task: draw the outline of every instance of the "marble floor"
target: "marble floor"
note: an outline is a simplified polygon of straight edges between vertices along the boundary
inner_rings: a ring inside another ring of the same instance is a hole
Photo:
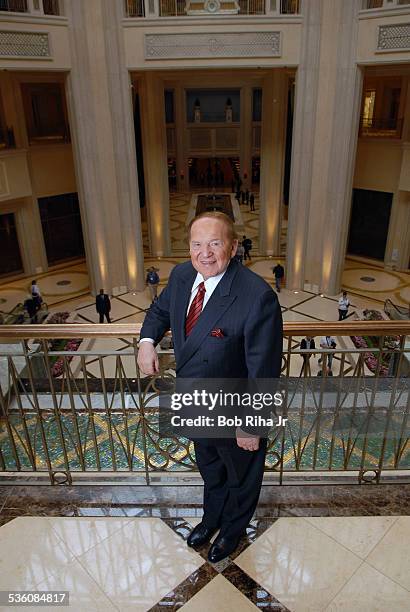
[[[407,551],[410,534],[410,485],[340,486],[336,487],[312,486],[263,487],[257,511],[237,551],[229,558],[215,565],[206,561],[207,545],[196,552],[188,548],[185,541],[191,529],[200,521],[201,487],[44,487],[0,487],[0,590],[70,591],[70,609],[77,611],[110,610],[185,610],[190,611],[243,612],[257,609],[296,612],[342,611],[347,612],[408,611],[410,598],[410,558]]]
[[[342,282],[342,287],[349,292],[352,305],[351,311],[371,307],[382,308],[385,300],[390,299],[399,306],[408,306],[410,299],[410,273],[384,270],[376,265],[363,264],[357,261],[346,259]],[[90,294],[88,274],[85,262],[74,262],[37,276],[38,281],[44,300],[48,305],[50,312],[65,310],[72,311],[79,310],[84,320],[96,321],[94,299]],[[172,256],[155,260],[149,256],[148,232],[147,223],[143,221],[143,239],[146,269],[154,264],[158,269],[161,280],[160,286],[164,286],[173,267],[188,257],[186,222],[191,204],[193,192],[179,193],[170,193],[170,220]],[[321,298],[314,293],[304,292],[290,292],[284,289],[279,297],[284,314],[284,320],[337,320],[337,300],[339,296],[325,296]],[[252,260],[246,264],[273,285],[274,281],[272,269],[278,260],[285,265],[287,223],[285,210],[283,214],[281,233],[281,256],[277,258],[258,257],[259,239],[259,194],[255,192],[255,211],[251,212],[247,206],[241,204],[240,209],[243,220],[244,233],[253,240]],[[129,293],[114,299],[113,319],[122,322],[141,321],[141,313],[149,306],[148,293],[144,291],[136,293]],[[0,280],[0,312],[8,312],[18,303],[24,301],[28,294],[32,278],[21,278],[13,281]],[[122,302],[131,303],[132,309],[126,308]]]

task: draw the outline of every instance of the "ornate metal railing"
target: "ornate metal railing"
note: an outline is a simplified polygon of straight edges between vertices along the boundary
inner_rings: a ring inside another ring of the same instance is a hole
[[[0,11],[15,12],[27,12],[28,10],[27,0],[0,0]]]
[[[160,352],[160,374],[154,378],[141,376],[137,364],[138,326],[121,324],[101,325],[60,325],[1,326],[0,334],[0,471],[10,479],[12,474],[44,476],[53,484],[77,482],[79,478],[91,480],[132,478],[145,483],[158,479],[182,481],[195,476],[196,468],[192,442],[186,439],[161,435],[158,425],[158,400],[165,382],[174,379],[174,356],[167,337]],[[281,382],[285,401],[283,409],[288,425],[271,432],[266,460],[266,478],[276,484],[307,480],[347,480],[383,482],[400,477],[408,480],[410,475],[410,396],[409,379],[410,348],[406,343],[410,323],[399,321],[347,321],[337,323],[304,322],[286,323]],[[301,350],[300,341],[305,334],[316,337],[316,350]],[[336,339],[336,348],[320,349],[320,337],[332,334]],[[113,339],[113,349],[107,349],[107,339]]]
[[[394,304],[390,299],[386,299],[384,303],[384,311],[388,316],[392,320],[410,320],[410,302],[407,307],[401,306]]]
[[[402,133],[403,123],[402,119],[375,118],[370,118],[361,117],[360,126],[360,136],[387,138],[400,138]]]
[[[59,0],[43,0],[43,10],[44,14],[49,15],[59,16],[61,14],[60,9],[60,4]]]
[[[61,12],[60,0],[42,0],[42,3],[34,3],[27,0],[0,0],[0,11],[32,13],[37,15],[41,14],[59,16]]]
[[[207,2],[199,0],[124,0],[125,17],[148,17],[152,18],[161,17],[200,16],[237,15],[296,15],[300,13],[300,0],[223,0],[219,3],[213,2]]]
[[[367,10],[385,8],[392,9],[398,7],[396,6],[401,6],[410,5],[410,0],[363,0],[362,7],[363,9]]]

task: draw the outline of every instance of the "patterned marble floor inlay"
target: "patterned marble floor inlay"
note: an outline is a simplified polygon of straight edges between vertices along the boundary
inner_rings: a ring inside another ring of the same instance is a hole
[[[134,610],[160,612],[167,610],[247,612],[256,609],[284,612],[326,611],[371,612],[382,610],[407,611],[410,598],[410,568],[407,550],[410,533],[410,516],[283,517],[255,519],[249,527],[247,538],[234,556],[215,566],[206,561],[207,545],[197,552],[187,547],[185,540],[199,518],[166,518],[166,514],[177,512],[177,506],[163,507],[159,517],[116,516],[92,516],[93,505],[89,516],[81,517],[54,516],[65,510],[52,504],[43,516],[22,516],[13,519],[3,514],[10,511],[9,505],[21,498],[16,487],[5,496],[5,509],[0,511],[0,590],[70,590],[70,610]],[[89,491],[79,495],[70,496],[79,511],[82,498],[93,498]],[[133,487],[132,498],[152,497]],[[308,499],[315,488],[304,487]],[[107,486],[104,492],[112,499],[114,495]],[[95,486],[95,502],[102,495]],[[342,496],[345,506],[349,506],[349,496]],[[70,490],[64,489],[61,498],[67,498]],[[364,487],[355,486],[355,490],[363,491]],[[383,493],[383,486],[374,489]]]

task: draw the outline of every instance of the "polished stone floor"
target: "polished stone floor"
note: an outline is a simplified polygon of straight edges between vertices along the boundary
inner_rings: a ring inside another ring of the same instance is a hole
[[[70,590],[70,609],[77,610],[206,610],[241,612],[255,609],[298,612],[343,611],[351,612],[408,611],[410,598],[410,557],[407,552],[410,533],[410,485],[264,486],[256,514],[235,554],[214,566],[206,561],[207,546],[196,552],[187,548],[185,541],[191,528],[201,520],[201,487],[137,486],[112,486],[39,487],[35,486],[0,486],[0,590]]]
[[[349,293],[352,302],[358,309],[376,306],[381,309],[387,297],[400,306],[407,306],[410,300],[410,274],[382,269],[376,265],[364,264],[347,258],[342,282],[343,286]],[[44,299],[50,307],[50,311],[73,310],[83,307],[92,306],[82,313],[86,319],[96,320],[95,314],[94,301],[89,292],[89,281],[85,262],[79,262],[59,267],[37,277]],[[147,223],[142,222],[146,269],[154,264],[158,268],[162,286],[166,283],[171,269],[178,263],[188,258],[187,237],[187,220],[192,196],[191,192],[170,194],[170,226],[173,257],[153,259],[149,256]],[[314,293],[299,292],[298,294],[282,292],[280,299],[283,309],[291,311],[284,320],[334,320],[337,316],[337,307],[335,301],[340,296],[328,296],[321,298]],[[270,283],[274,283],[272,268],[278,260],[285,264],[287,223],[285,213],[281,229],[281,258],[272,258],[258,257],[259,207],[259,194],[255,193],[255,211],[251,212],[245,204],[240,206],[243,221],[244,233],[253,240],[252,261],[247,263],[254,271],[260,274]],[[23,302],[27,296],[31,279],[23,278],[13,281],[4,280],[0,284],[0,311],[8,312],[19,302]],[[130,293],[120,298],[136,308],[129,310],[119,302],[115,302],[114,319],[122,322],[141,321],[141,313],[149,304],[148,292]],[[305,297],[308,303],[304,304]]]

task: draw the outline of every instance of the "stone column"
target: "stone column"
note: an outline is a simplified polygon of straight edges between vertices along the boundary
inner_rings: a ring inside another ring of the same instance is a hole
[[[4,113],[7,118],[7,127],[13,128],[16,146],[15,154],[24,156],[28,175],[31,185],[30,193],[16,203],[15,209],[21,254],[24,266],[25,274],[35,275],[47,271],[48,265],[37,198],[33,190],[33,183],[29,151],[29,145],[24,114],[24,110],[20,85],[12,73],[3,70],[0,75],[0,83]]]
[[[141,119],[144,155],[144,169],[148,222],[151,254],[158,257],[171,255],[171,246],[169,226],[169,192],[168,183],[166,129],[164,102],[164,88],[163,81],[153,72],[147,72],[141,78],[140,84],[141,100]]]
[[[176,147],[177,182],[177,187],[178,191],[189,191],[189,174],[186,141],[186,121],[185,98],[184,88],[179,85],[174,88],[175,133]]]
[[[404,87],[403,93],[406,97],[406,105],[404,117],[401,167],[398,188],[394,194],[393,198],[385,256],[385,266],[389,268],[394,268],[402,270],[407,270],[410,265],[409,261],[410,259],[410,77],[407,77]]]
[[[260,214],[259,231],[260,255],[280,255],[280,229],[281,211],[283,196],[283,183],[286,127],[287,81],[286,74],[280,70],[273,70],[264,80],[262,94],[261,160],[260,201]]]
[[[87,262],[91,286],[94,293],[101,287],[114,294],[127,290],[142,289],[145,283],[134,135],[130,80],[126,69],[121,26],[122,4],[111,0],[89,0],[85,2],[67,2],[66,7],[69,21],[70,47],[72,55],[72,69],[67,80],[67,98],[72,129],[73,145]]]
[[[19,227],[20,231],[19,235],[20,243],[24,265],[25,274],[35,275],[44,272],[48,270],[48,264],[39,209],[37,198],[31,196],[26,198],[18,205]]]
[[[356,63],[356,54],[358,30],[358,4],[356,0],[310,0],[303,3],[304,17],[301,51],[301,61],[296,78],[296,96],[287,245],[287,286],[291,289],[303,289],[306,285],[313,291],[335,294],[339,291],[345,256],[352,193],[353,171],[355,162],[362,82],[362,74]]]
[[[243,183],[242,189],[251,189],[252,181],[252,88],[248,86],[241,87],[240,106],[240,165]]]
[[[410,190],[408,191],[399,191],[394,194],[385,255],[385,265],[389,268],[394,268],[402,270],[407,270],[409,266],[410,254]]]

